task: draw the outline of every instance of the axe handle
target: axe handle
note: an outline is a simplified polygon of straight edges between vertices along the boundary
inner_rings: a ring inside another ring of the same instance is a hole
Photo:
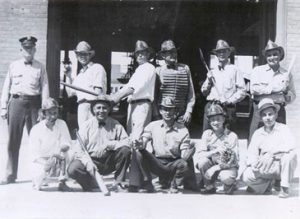
[[[96,96],[97,96],[99,95],[95,92],[90,91],[76,86],[63,82],[60,82],[60,84],[61,84],[68,87],[82,92],[90,94]]]
[[[110,196],[110,192],[107,188],[103,180],[103,178],[99,173],[98,171],[95,171],[95,173],[94,177],[101,191],[103,192],[104,196]],[[78,141],[81,147],[81,148],[85,154],[86,154],[89,159],[90,162],[93,162],[92,159],[89,154],[85,147],[81,138],[77,130],[75,130],[75,131],[77,138]]]

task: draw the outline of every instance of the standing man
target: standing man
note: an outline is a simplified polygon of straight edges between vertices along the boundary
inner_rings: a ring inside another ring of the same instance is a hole
[[[289,195],[289,188],[297,163],[296,142],[289,128],[284,124],[276,122],[280,106],[274,103],[273,99],[265,98],[258,103],[258,112],[264,124],[264,126],[255,131],[250,143],[247,154],[247,164],[248,166],[243,174],[243,180],[249,187],[247,191],[260,194],[263,194],[271,190],[273,180],[281,180],[281,186],[275,189],[279,191],[280,189],[279,198],[287,198]]]
[[[32,179],[33,183],[33,188],[37,190],[41,190],[42,185],[47,176],[53,176],[51,175],[57,176],[59,181],[58,188],[59,191],[70,191],[70,188],[66,184],[67,177],[66,174],[66,167],[68,163],[68,152],[71,146],[71,139],[68,128],[66,124],[62,119],[58,119],[58,105],[57,101],[52,98],[48,98],[42,105],[42,112],[45,118],[45,119],[41,121],[32,128],[29,138],[29,142],[31,161],[32,161],[31,166]]]
[[[1,117],[4,119],[8,119],[8,130],[9,134],[8,139],[8,158],[6,170],[6,175],[4,180],[0,182],[1,185],[12,183],[14,183],[17,177],[19,153],[20,146],[22,138],[25,123],[29,134],[32,127],[37,123],[38,113],[42,101],[49,97],[48,79],[46,70],[43,64],[34,59],[37,39],[32,36],[20,38],[21,47],[20,51],[23,58],[20,59],[11,63],[3,87],[1,101]]]
[[[212,50],[212,53],[216,55],[218,60],[218,66],[207,73],[207,77],[201,88],[201,92],[202,92],[204,96],[207,96],[207,103],[204,110],[203,123],[203,131],[204,131],[210,128],[208,119],[207,114],[209,108],[213,102],[219,102],[224,108],[227,114],[230,123],[233,125],[236,117],[236,104],[244,99],[246,95],[246,89],[245,82],[240,71],[236,66],[231,64],[229,58],[230,54],[234,51],[234,48],[229,46],[227,42],[223,40],[217,40],[216,48]]]
[[[169,97],[165,97],[160,105],[160,112],[162,116],[162,120],[152,122],[146,127],[142,136],[142,144],[137,146],[138,152],[136,152],[138,155],[136,160],[132,160],[132,165],[139,166],[139,169],[130,169],[129,186],[129,192],[136,192],[141,188],[145,188],[149,192],[153,192],[154,190],[152,183],[151,173],[158,175],[163,189],[170,188],[170,193],[178,193],[178,187],[183,185],[188,186],[189,183],[189,189],[192,189],[192,183],[194,183],[194,190],[196,184],[194,172],[194,167],[192,158],[195,151],[194,145],[191,145],[188,129],[183,124],[176,121],[177,118],[175,101]],[[186,179],[191,176],[192,182],[188,182]]]
[[[144,41],[138,40],[135,46],[135,51],[134,53],[136,61],[139,65],[136,69],[134,73],[127,84],[121,89],[116,93],[112,95],[112,99],[114,103],[118,103],[121,99],[128,96],[128,101],[129,103],[127,115],[127,132],[130,136],[132,143],[139,141],[145,126],[148,125],[151,120],[152,114],[152,103],[154,99],[154,92],[156,75],[155,74],[155,67],[149,63],[149,59],[152,52],[151,48]]]
[[[264,50],[263,49],[263,54],[266,58],[267,64],[256,67],[253,70],[250,81],[250,91],[252,96],[253,102],[253,114],[250,129],[249,140],[255,131],[259,127],[260,117],[258,107],[258,102],[264,98],[271,98],[274,102],[280,106],[278,113],[277,121],[282,123],[286,123],[286,116],[285,105],[292,102],[295,99],[296,95],[292,74],[282,67],[280,66],[280,62],[284,57],[284,51],[282,47],[269,40]]]
[[[73,80],[70,70],[66,75],[70,83],[78,87],[94,92],[101,94],[106,94],[107,88],[107,77],[106,72],[102,65],[97,63],[94,63],[90,60],[95,56],[95,52],[87,42],[82,41],[77,44],[75,51],[78,61],[82,66],[82,68],[77,76]],[[78,104],[78,126],[80,127],[84,122],[90,118],[92,118],[89,101],[94,99],[97,97],[80,91],[76,91],[67,89],[69,96],[76,95]]]
[[[106,175],[115,171],[115,181],[113,185],[113,189],[118,191],[123,189],[122,181],[125,180],[126,171],[129,165],[131,153],[129,146],[128,136],[121,124],[117,121],[108,116],[111,109],[111,100],[106,97],[106,95],[101,95],[96,99],[91,101],[91,112],[93,117],[80,126],[79,134],[85,147],[91,158],[92,162],[86,157],[87,155],[80,149],[75,154],[75,159],[70,164],[68,168],[68,173],[70,177],[74,179],[80,184],[84,191],[91,191],[95,182],[94,177],[95,171],[99,171],[100,174]]]
[[[165,40],[161,45],[161,50],[159,53],[164,60],[165,61],[165,65],[156,68],[156,72],[159,77],[160,85],[158,103],[165,97],[170,96],[175,100],[176,107],[178,111],[178,120],[186,124],[189,124],[195,102],[195,95],[193,83],[190,70],[188,66],[177,61],[177,50],[173,41],[171,40]]]

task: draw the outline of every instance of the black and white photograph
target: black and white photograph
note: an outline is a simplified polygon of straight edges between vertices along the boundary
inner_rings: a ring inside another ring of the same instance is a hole
[[[300,168],[298,164],[300,135],[300,0],[0,0],[0,219],[58,219],[62,218],[99,219],[205,219],[228,218],[233,219],[300,218],[299,180]]]

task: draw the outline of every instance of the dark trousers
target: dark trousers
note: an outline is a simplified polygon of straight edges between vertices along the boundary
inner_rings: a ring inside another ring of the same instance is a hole
[[[161,182],[165,184],[170,184],[171,180],[175,180],[176,184],[179,185],[185,184],[183,185],[188,187],[186,188],[192,189],[196,189],[196,182],[193,162],[191,158],[189,161],[179,158],[160,158],[156,157],[151,153],[146,150],[142,150],[140,151],[136,151],[134,156],[131,162],[131,168],[129,174],[129,184],[133,186],[141,187],[144,181],[148,181],[152,180],[151,172],[160,177]]]
[[[249,143],[251,139],[254,133],[258,128],[263,126],[258,109],[258,102],[253,102],[252,118],[250,126],[249,137]],[[276,121],[282,123],[286,124],[286,111],[284,105],[280,105],[280,108],[278,112],[278,116]]]
[[[226,119],[229,125],[230,130],[234,130],[236,125],[236,110],[235,105],[231,105],[233,106],[222,106],[224,110],[226,113]],[[208,120],[207,115],[209,107],[213,104],[213,101],[209,101],[205,106],[204,110],[203,123],[203,132],[208,129],[211,129],[211,127]]]
[[[103,158],[92,158],[92,159],[98,170],[101,175],[107,175],[115,171],[114,177],[117,182],[121,182],[125,180],[126,172],[130,162],[130,158],[131,154],[130,148],[126,147],[121,147],[115,151],[111,151]],[[69,164],[68,170],[68,175],[79,183],[84,190],[89,190],[93,188],[95,180],[87,171],[85,167],[80,160],[76,159]]]
[[[38,115],[38,111],[41,106],[41,101],[40,96],[36,96],[36,98],[31,99],[11,98],[8,108],[8,145],[7,149],[8,157],[6,168],[6,179],[10,181],[10,180],[14,181],[17,177],[18,168],[19,152],[20,147],[23,134],[24,125],[26,124],[27,130],[29,135],[31,129],[37,122]]]

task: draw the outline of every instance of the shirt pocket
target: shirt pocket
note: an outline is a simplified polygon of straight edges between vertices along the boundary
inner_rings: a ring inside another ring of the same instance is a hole
[[[15,85],[19,85],[20,84],[23,77],[23,75],[21,74],[14,74],[12,77],[12,84]]]
[[[39,84],[40,79],[41,75],[41,71],[40,70],[36,70],[38,71],[35,71],[31,73],[29,78],[29,82],[32,87],[37,87]]]

